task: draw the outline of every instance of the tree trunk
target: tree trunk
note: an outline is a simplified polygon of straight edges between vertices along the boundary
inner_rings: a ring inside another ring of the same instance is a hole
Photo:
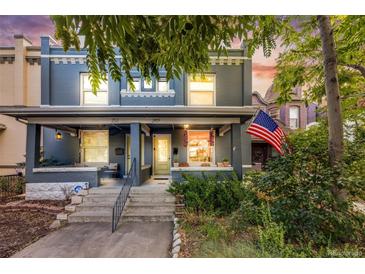
[[[329,130],[329,158],[331,166],[334,167],[338,165],[342,161],[344,148],[343,141],[343,124],[341,115],[341,111],[338,79],[337,72],[337,60],[332,28],[330,23],[329,16],[318,16],[317,19],[318,20],[322,44],[323,58],[325,77],[325,85],[327,101],[327,110]]]

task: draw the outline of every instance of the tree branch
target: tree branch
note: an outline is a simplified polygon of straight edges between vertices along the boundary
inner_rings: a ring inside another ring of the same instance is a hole
[[[364,78],[365,78],[365,66],[364,66],[357,64],[339,64],[339,65],[351,68],[359,71]]]

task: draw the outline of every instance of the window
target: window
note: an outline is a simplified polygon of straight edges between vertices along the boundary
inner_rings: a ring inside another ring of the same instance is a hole
[[[134,87],[134,91],[141,91],[141,79],[139,78],[134,78],[133,81]],[[127,84],[127,87],[128,91],[133,91],[131,86],[128,82]]]
[[[211,106],[215,105],[215,75],[209,74],[210,75],[194,76],[189,76],[188,81],[188,101],[189,105],[206,106]]]
[[[157,92],[167,92],[169,91],[169,87],[168,82],[166,79],[162,79],[162,78],[158,81]]]
[[[82,131],[81,137],[81,156],[82,162],[89,163],[109,163],[109,134],[108,130],[88,130],[86,131]]]
[[[197,131],[188,131],[188,162],[192,165],[199,165],[202,163],[214,163],[214,144],[212,147],[209,142],[210,138],[210,130],[203,130]]]
[[[91,83],[89,79],[89,74],[85,73],[81,73],[81,104],[84,105],[107,105],[108,103],[108,83],[107,81],[103,82],[101,82],[99,86],[99,90],[98,90],[95,95],[92,91],[92,88]]]
[[[297,106],[291,106],[289,109],[289,126],[291,129],[295,129],[299,128],[299,107]]]
[[[143,90],[152,90],[153,88],[153,82],[152,80],[148,81],[149,80],[144,80],[143,83]]]

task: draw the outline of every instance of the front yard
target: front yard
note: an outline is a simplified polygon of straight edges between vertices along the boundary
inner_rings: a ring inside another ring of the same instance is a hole
[[[4,201],[0,203],[0,258],[9,257],[54,230],[49,227],[56,218],[56,213],[62,211],[64,204],[64,202],[39,201],[27,202],[22,199],[18,199],[9,203]]]

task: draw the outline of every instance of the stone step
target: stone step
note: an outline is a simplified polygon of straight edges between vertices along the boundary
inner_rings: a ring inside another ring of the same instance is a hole
[[[153,208],[155,207],[149,208],[133,207],[127,206],[124,211],[127,214],[132,214],[145,215],[147,216],[153,214],[159,215],[162,214],[170,214],[172,215],[175,211],[175,209],[173,208],[162,208],[164,207],[158,208]]]
[[[83,212],[87,211],[89,212],[93,211],[97,212],[102,211],[112,211],[114,204],[107,203],[101,204],[103,203],[84,203],[76,207],[76,212]]]
[[[77,212],[73,213],[68,216],[68,222],[71,223],[78,223],[97,222],[102,222],[111,223],[112,217],[112,212],[110,211],[85,211],[83,212]]]
[[[168,193],[166,188],[135,188],[131,188],[130,193],[137,194],[157,194],[166,193],[171,195],[172,194]]]
[[[97,195],[88,195],[83,198],[83,202],[92,203],[97,203],[101,202],[114,203],[116,201],[117,197],[118,196],[112,195],[114,196]]]
[[[89,191],[89,195],[96,194],[98,195],[103,194],[113,194],[118,195],[120,192],[122,188],[120,187],[101,187],[97,188],[91,188]]]
[[[171,196],[130,196],[130,202],[145,203],[174,203],[175,201],[175,197]]]
[[[148,214],[132,213],[124,212],[121,219],[122,222],[168,222],[173,221],[174,217],[174,215],[170,213],[166,213],[154,214],[155,213]]]
[[[135,207],[133,206],[144,207],[162,207],[175,208],[175,206],[176,206],[174,202],[139,202],[131,201],[129,198],[127,205],[128,206]]]

